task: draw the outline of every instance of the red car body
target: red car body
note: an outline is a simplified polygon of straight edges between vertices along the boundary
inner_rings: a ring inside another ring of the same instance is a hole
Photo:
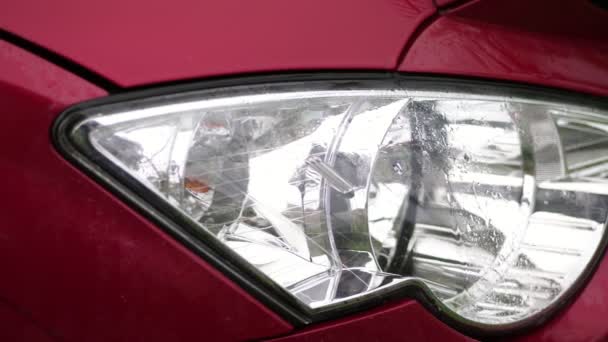
[[[368,341],[466,340],[471,339],[440,321],[413,299],[399,300],[336,320],[303,327],[293,326],[209,264],[66,161],[52,145],[50,130],[57,115],[73,104],[119,92],[202,79],[264,73],[331,71],[380,71],[509,81],[562,89],[598,97],[608,96],[608,10],[584,0],[544,1],[502,0],[458,1],[441,0],[269,1],[258,2],[177,0],[172,2],[128,1],[4,0],[0,16],[0,175],[2,179],[0,221],[0,340],[47,341],[198,341],[275,339],[279,341],[361,340]],[[548,317],[533,328],[503,337],[525,341],[592,340],[608,338],[608,258],[603,259],[582,291],[553,317]]]

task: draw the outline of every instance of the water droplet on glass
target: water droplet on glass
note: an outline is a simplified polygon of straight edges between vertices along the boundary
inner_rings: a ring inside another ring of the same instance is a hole
[[[400,163],[399,162],[395,162],[393,165],[393,171],[399,175],[402,175],[403,173],[403,169]]]

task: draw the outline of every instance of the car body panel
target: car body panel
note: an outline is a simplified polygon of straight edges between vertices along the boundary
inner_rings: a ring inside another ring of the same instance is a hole
[[[0,330],[0,341],[17,341],[40,342],[51,342],[57,339],[50,333],[38,325],[24,313],[13,307],[9,304],[3,301],[0,301],[0,320],[2,327]]]
[[[591,38],[600,40],[605,39],[608,28],[606,21],[608,11],[593,3],[601,4],[602,0],[561,0],[558,7],[555,1],[549,0],[512,0],[508,1],[498,0],[474,0],[466,2],[460,2],[461,6],[443,13],[444,16],[452,17],[457,16],[463,18],[475,19],[484,22],[520,30],[522,34],[535,32],[556,35],[577,37],[582,39]],[[439,0],[435,0],[436,6],[442,6]]]
[[[271,340],[273,342],[305,342],[328,341],[381,341],[385,342],[412,341],[475,341],[452,329],[447,327],[419,304],[413,301],[402,301],[397,303],[386,305],[380,308],[339,320],[313,326],[288,336]]]
[[[559,7],[549,0],[532,1],[516,0],[510,2],[490,0],[475,2],[443,15],[422,32],[411,46],[399,68],[401,72],[449,75],[511,81],[560,88],[603,96],[608,95],[608,26],[608,12],[594,7],[585,1],[573,0],[560,1]]]
[[[288,333],[292,327],[211,266],[127,206],[65,160],[53,147],[50,137],[50,129],[55,118],[67,107],[78,102],[107,95],[104,91],[42,59],[4,41],[0,41],[0,141],[1,151],[0,164],[2,219],[0,234],[0,302],[8,303],[54,338],[64,341],[149,341],[216,340],[220,338],[235,340],[254,339]],[[5,326],[1,329],[20,329],[17,325]]]
[[[419,24],[436,11],[431,0],[393,0],[285,1],[281,0],[251,1],[226,0],[222,1],[180,0],[168,2],[138,0],[125,2],[118,0],[94,1],[64,0],[52,1],[18,0],[5,5],[0,13],[0,27],[69,59],[112,81],[122,87],[233,74],[285,71],[289,70],[358,69],[391,70],[397,64],[403,46]]]
[[[29,326],[47,333],[48,338],[72,341],[139,340],[246,340],[283,336],[277,341],[358,340],[467,340],[465,336],[443,324],[414,300],[403,300],[337,320],[297,330],[238,286],[64,160],[51,145],[50,128],[58,114],[72,104],[107,95],[105,91],[39,57],[0,40],[0,119],[2,152],[0,174],[3,180],[3,221],[0,236],[0,303],[11,303],[11,310],[0,309],[0,317],[7,317],[14,332]],[[275,73],[292,70],[376,70],[470,77],[526,83],[603,96],[608,95],[608,35],[605,14],[584,1],[565,0],[557,6],[549,0],[475,1],[437,16],[432,0],[381,0],[289,2],[276,0],[257,2],[178,0],[170,3],[108,0],[103,2],[14,0],[0,12],[0,27],[64,57],[123,88],[177,81],[255,73]],[[515,337],[527,341],[581,340],[608,337],[604,317],[608,316],[608,262],[605,257],[588,284],[569,306],[545,324]],[[457,6],[461,1],[434,0],[439,6]]]

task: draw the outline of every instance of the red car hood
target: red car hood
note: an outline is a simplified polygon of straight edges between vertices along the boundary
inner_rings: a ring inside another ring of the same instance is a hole
[[[317,69],[352,69],[395,70],[403,47],[418,25],[435,12],[432,0],[348,0],[330,1],[320,0],[294,1],[276,0],[254,1],[224,0],[125,1],[119,0],[90,1],[72,0],[38,1],[34,0],[13,0],[0,11],[0,27],[85,67],[121,87],[230,74],[271,71]]]

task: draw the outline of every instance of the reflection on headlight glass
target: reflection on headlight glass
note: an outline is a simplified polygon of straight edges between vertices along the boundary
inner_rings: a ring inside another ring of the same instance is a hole
[[[503,324],[520,321],[552,305],[579,278],[597,250],[604,233],[608,203],[608,120],[586,108],[521,99],[441,91],[408,91],[401,89],[259,90],[252,88],[206,96],[204,92],[133,103],[128,109],[113,107],[82,122],[74,132],[84,132],[94,148],[196,221],[229,248],[311,308],[322,307],[414,279],[422,280],[438,300],[461,317],[480,323]]]

